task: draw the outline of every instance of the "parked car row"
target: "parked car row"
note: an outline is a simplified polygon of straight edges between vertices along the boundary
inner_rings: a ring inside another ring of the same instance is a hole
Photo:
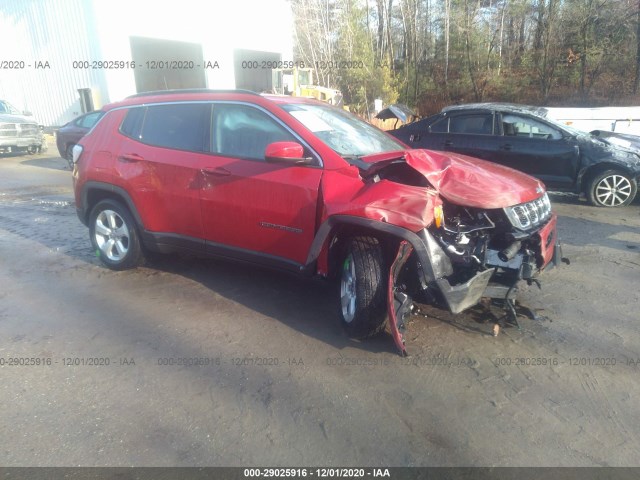
[[[441,113],[398,128],[390,133],[411,147],[459,153],[483,159],[522,171],[543,181],[550,190],[583,193],[593,205],[608,207],[625,206],[632,202],[637,192],[637,183],[640,176],[640,156],[630,141],[624,147],[618,134],[609,140],[605,134],[596,135],[573,129],[546,116],[546,109],[512,104],[486,103],[454,106],[443,109]]]
[[[540,273],[561,259],[555,219],[543,182],[511,168],[452,152],[408,149],[406,145],[347,112],[311,99],[260,95],[244,91],[185,90],[144,93],[104,107],[94,127],[72,147],[75,200],[79,219],[88,227],[91,245],[104,265],[117,271],[137,266],[148,252],[188,251],[201,255],[221,256],[339,281],[336,306],[348,334],[362,339],[378,332],[388,323],[399,351],[405,352],[404,334],[414,298],[439,304],[457,314],[487,297],[500,298],[510,319],[516,323],[513,293],[520,281],[536,281]]]

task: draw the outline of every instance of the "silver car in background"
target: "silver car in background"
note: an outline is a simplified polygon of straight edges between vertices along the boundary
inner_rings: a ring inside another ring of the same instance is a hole
[[[12,105],[4,100],[0,100],[0,153],[16,153],[25,152],[31,154],[46,150],[46,143],[39,125],[33,119],[26,116]]]

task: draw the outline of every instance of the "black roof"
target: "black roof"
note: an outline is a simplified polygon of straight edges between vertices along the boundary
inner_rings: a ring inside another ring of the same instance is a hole
[[[473,103],[448,106],[442,109],[442,113],[463,110],[501,111],[515,113],[523,113],[532,114],[543,117],[547,117],[549,111],[544,107],[543,107],[509,103],[493,102],[488,102],[484,103]]]

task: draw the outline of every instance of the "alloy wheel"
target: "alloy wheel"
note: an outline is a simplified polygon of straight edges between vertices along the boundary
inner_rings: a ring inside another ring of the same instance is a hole
[[[613,207],[624,204],[630,197],[632,190],[632,185],[628,178],[622,175],[614,174],[603,178],[598,182],[595,188],[595,196],[597,201],[604,206]]]
[[[343,266],[341,279],[340,294],[342,313],[345,322],[350,323],[354,318],[356,311],[356,275],[354,259],[352,254],[349,254],[345,259]]]
[[[119,262],[125,257],[129,249],[130,241],[130,233],[128,228],[122,217],[116,212],[112,210],[103,210],[97,216],[95,220],[95,241],[102,254],[103,254],[110,260],[114,262]]]

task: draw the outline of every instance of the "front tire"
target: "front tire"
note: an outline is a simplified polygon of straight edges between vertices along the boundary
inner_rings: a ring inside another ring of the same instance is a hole
[[[589,202],[593,205],[601,207],[618,207],[625,206],[631,203],[635,197],[637,192],[637,181],[626,174],[617,170],[608,170],[594,176],[587,187],[587,195]]]
[[[123,270],[133,268],[142,263],[143,255],[135,222],[128,209],[116,200],[102,200],[92,209],[89,220],[91,242],[96,253],[104,265],[113,270]]]
[[[347,244],[342,259],[340,278],[340,313],[343,325],[349,336],[360,339],[371,337],[384,329],[386,316],[386,291],[387,281],[382,247],[378,240],[372,237],[358,237],[351,239]]]

